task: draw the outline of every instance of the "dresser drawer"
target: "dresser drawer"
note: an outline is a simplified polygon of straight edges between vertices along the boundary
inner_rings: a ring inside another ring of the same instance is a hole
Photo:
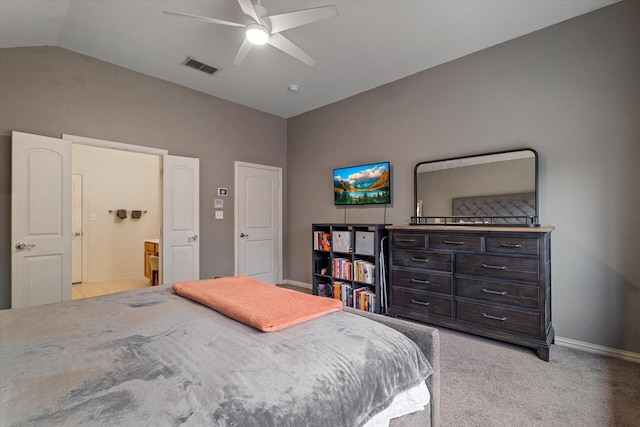
[[[539,336],[539,314],[537,313],[504,308],[490,305],[459,301],[457,301],[456,319],[467,322],[486,326],[502,330],[523,334],[535,336]]]
[[[394,286],[398,286],[443,294],[452,295],[452,276],[443,275],[409,271],[396,268],[392,268],[392,283]]]
[[[392,261],[393,265],[440,271],[448,272],[452,272],[452,254],[444,253],[425,251],[399,249],[394,249],[392,253]]]
[[[536,309],[539,307],[539,287],[534,285],[528,285],[461,278],[456,279],[456,296],[487,302],[492,302],[520,307]]]
[[[426,248],[426,241],[427,239],[425,234],[401,233],[393,233],[391,242],[393,247],[414,248],[422,249]]]
[[[483,238],[481,236],[461,235],[430,234],[428,237],[428,247],[431,249],[439,249],[461,251],[474,251],[478,252],[482,250],[482,242]]]
[[[458,254],[456,257],[456,273],[499,278],[528,281],[537,283],[539,279],[539,264],[537,259],[489,255],[465,254]]]
[[[391,286],[391,305],[395,307],[406,309],[424,314],[434,315],[446,317],[452,317],[452,308],[453,302],[452,298],[436,296],[419,291]]]
[[[539,255],[539,240],[537,239],[515,237],[515,238],[492,236],[487,236],[486,241],[486,252],[509,254],[531,255],[535,256]]]

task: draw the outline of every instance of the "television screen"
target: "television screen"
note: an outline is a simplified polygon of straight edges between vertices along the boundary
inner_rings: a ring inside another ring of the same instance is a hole
[[[390,162],[381,162],[378,163],[334,169],[333,173],[334,185],[334,201],[335,205],[389,204],[391,200],[390,171]]]

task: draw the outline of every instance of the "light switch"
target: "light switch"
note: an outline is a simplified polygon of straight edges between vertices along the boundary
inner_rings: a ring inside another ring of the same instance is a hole
[[[96,221],[97,217],[96,213],[91,213],[90,216],[90,220],[92,221]]]
[[[223,211],[221,210],[216,210],[215,213],[215,218],[218,219],[223,219]]]

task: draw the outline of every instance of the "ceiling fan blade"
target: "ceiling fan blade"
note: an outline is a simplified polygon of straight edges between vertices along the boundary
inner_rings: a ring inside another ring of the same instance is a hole
[[[245,25],[243,24],[212,18],[189,14],[176,12],[167,11],[163,11],[164,14],[184,17],[196,19],[201,20],[207,22],[236,27],[245,27]]]
[[[334,5],[332,6],[326,6],[295,11],[269,16],[268,17],[271,23],[271,27],[272,33],[278,33],[285,30],[297,27],[321,20],[330,18],[338,15],[338,8]]]
[[[271,35],[267,43],[278,49],[311,66],[315,65],[316,61],[312,58],[309,55],[288,39],[282,35],[278,33]]]
[[[253,44],[249,40],[245,38],[236,55],[233,61],[234,65],[240,65],[249,52],[253,46]]]
[[[260,24],[260,20],[254,7],[251,1],[252,0],[238,0],[239,5],[242,10],[244,14],[250,16],[256,23]]]

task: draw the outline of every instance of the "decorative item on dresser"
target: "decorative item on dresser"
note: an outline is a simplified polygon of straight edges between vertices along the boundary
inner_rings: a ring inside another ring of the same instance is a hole
[[[389,314],[471,333],[533,348],[542,360],[549,361],[549,349],[554,337],[551,319],[551,268],[550,237],[553,227],[467,226],[413,226],[386,226],[390,234],[390,287]]]

